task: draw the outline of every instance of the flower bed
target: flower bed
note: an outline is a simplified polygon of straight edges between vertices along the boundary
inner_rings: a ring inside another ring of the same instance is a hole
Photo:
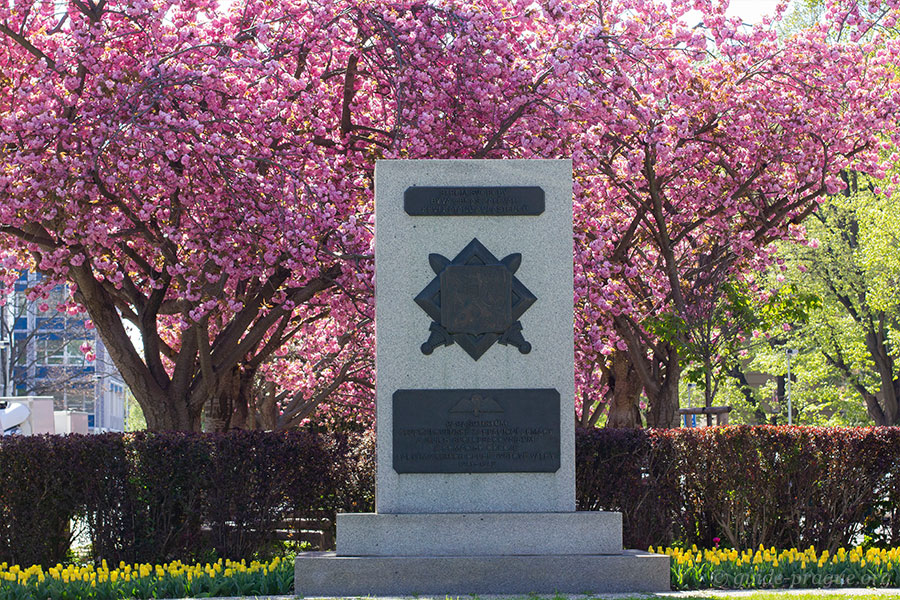
[[[756,550],[712,549],[699,550],[695,545],[690,548],[656,548],[656,552],[671,556],[672,586],[676,590],[718,588],[734,589],[850,587],[900,587],[900,548],[884,549],[840,548],[832,554],[825,550],[818,554],[812,547],[804,551],[794,548],[787,550],[760,547]]]
[[[104,560],[101,566],[57,565],[46,570],[38,565],[25,568],[0,562],[0,600],[34,600],[52,598],[56,600],[103,600],[231,596],[283,595],[293,594],[293,560],[276,558],[268,562],[238,562],[227,560],[203,564],[186,564],[176,561],[163,565],[120,563],[116,568],[109,568]]]
[[[195,597],[293,595],[293,559],[276,558],[269,562],[220,560],[214,563],[188,564],[176,561],[163,565],[121,563],[112,569],[104,562],[99,566],[57,565],[46,570],[38,565],[25,568],[0,562],[0,600],[105,600]],[[650,548],[651,552],[665,553],[671,557],[672,588],[678,590],[719,588],[736,589],[850,587],[900,587],[900,548],[884,549],[841,548],[833,554],[826,551],[818,553],[812,548],[802,551],[796,549],[782,550],[761,547],[756,550],[712,549],[693,548]]]

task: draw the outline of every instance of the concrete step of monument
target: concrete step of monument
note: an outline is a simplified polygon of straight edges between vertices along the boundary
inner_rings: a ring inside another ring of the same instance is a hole
[[[305,597],[387,596],[519,594],[579,594],[665,592],[670,590],[669,556],[636,551],[625,551],[616,555],[476,556],[374,556],[352,557],[339,556],[332,552],[311,552],[298,555],[295,562],[295,594]]]
[[[336,549],[339,556],[469,556],[492,555],[586,555],[619,554],[622,550],[622,527],[621,514],[617,512],[584,511],[580,512],[500,513],[426,513],[418,514],[350,513],[337,515],[336,534]]]

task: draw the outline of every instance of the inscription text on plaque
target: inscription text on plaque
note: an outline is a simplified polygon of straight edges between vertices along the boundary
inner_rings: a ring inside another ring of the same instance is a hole
[[[560,394],[554,389],[478,389],[410,390],[396,390],[393,396],[393,465],[396,473],[490,473],[513,472],[556,472],[560,467]]]
[[[471,186],[445,187],[413,186],[406,189],[404,196],[404,211],[411,216],[534,216],[542,214],[545,209],[545,192],[540,186],[508,186],[486,187]]]

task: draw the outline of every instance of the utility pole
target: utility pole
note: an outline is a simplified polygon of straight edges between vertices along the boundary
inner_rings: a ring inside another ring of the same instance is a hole
[[[687,383],[688,397],[688,407],[693,408],[692,398],[693,392],[696,387],[696,383]],[[691,426],[692,428],[696,427],[696,415],[691,415]]]
[[[5,397],[10,395],[9,393],[10,365],[8,360],[9,348],[9,341],[4,339],[0,340],[0,370],[2,370],[2,393],[1,395]]]

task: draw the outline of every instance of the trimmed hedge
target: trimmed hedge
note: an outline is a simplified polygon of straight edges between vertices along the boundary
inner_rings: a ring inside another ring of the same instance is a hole
[[[76,516],[86,522],[94,562],[158,563],[190,559],[267,557],[275,548],[276,531],[283,520],[338,512],[373,510],[374,479],[356,473],[374,468],[374,460],[359,457],[374,456],[373,436],[324,436],[297,431],[281,433],[235,431],[223,434],[152,433],[17,437],[0,438],[0,562],[24,565],[66,563],[72,540],[70,524]]]
[[[50,565],[66,561],[71,548],[73,519],[87,524],[93,560],[158,563],[173,560],[265,557],[275,551],[276,528],[286,519],[373,510],[375,471],[373,435],[331,436],[302,432],[274,433],[237,431],[224,434],[153,433],[18,437],[0,437],[0,563]],[[719,537],[724,544],[739,548],[765,547],[834,549],[855,544],[867,535],[869,542],[885,546],[900,546],[900,428],[842,429],[734,426],[685,430],[582,430],[576,434],[576,491],[579,510],[617,510],[623,512],[625,547],[642,548],[679,543],[711,548]]]
[[[658,430],[604,430],[580,431],[576,438],[577,504],[581,510],[621,510],[626,547],[640,548],[678,543],[708,548],[716,545],[715,537],[733,548],[757,547],[834,549],[863,541],[888,548],[900,544],[900,428],[838,428],[732,426],[711,428]]]
[[[69,523],[79,509],[86,480],[81,477],[81,449],[63,437],[7,437],[0,438],[0,562],[23,565],[48,564],[65,558],[71,542]]]

